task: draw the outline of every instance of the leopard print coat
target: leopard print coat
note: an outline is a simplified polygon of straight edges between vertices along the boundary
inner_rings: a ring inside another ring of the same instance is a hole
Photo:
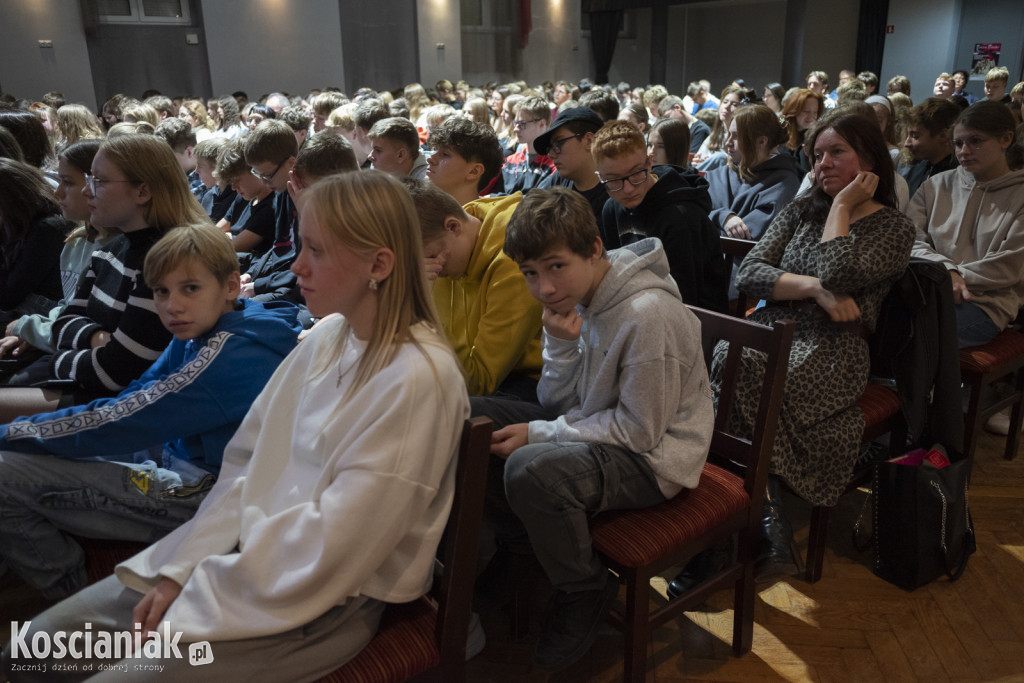
[[[798,202],[792,202],[781,212],[743,262],[736,281],[740,289],[769,303],[751,314],[748,319],[765,325],[786,318],[797,321],[771,466],[772,473],[781,476],[794,491],[812,504],[834,505],[848,483],[859,452],[865,422],[856,402],[867,385],[870,363],[867,341],[848,325],[840,329],[816,306],[797,311],[769,300],[776,280],[785,272],[818,277],[830,291],[852,295],[861,312],[861,322],[872,332],[883,298],[908,265],[915,234],[914,224],[896,209],[885,207],[851,224],[850,235],[820,242],[825,223],[798,220]],[[752,380],[764,376],[764,354],[745,350],[732,422],[737,433],[750,435],[756,414],[759,382]],[[723,341],[715,350],[712,367],[712,386],[718,396],[727,346]]]

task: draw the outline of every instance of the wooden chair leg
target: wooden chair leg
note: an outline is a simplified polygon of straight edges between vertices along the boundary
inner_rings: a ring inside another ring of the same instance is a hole
[[[530,623],[532,596],[529,590],[525,588],[516,592],[507,612],[510,622],[510,637],[513,642],[521,642],[528,638],[530,631]]]
[[[635,572],[626,576],[626,598],[624,618],[625,627],[624,670],[623,680],[627,683],[644,683],[646,676],[646,663],[648,644],[649,581],[650,577],[641,572]]]
[[[820,505],[812,507],[812,512],[809,531],[805,577],[806,583],[816,583],[821,577],[827,535],[830,507]]]
[[[1009,428],[1004,456],[1005,460],[1013,460],[1016,456],[1020,438],[1022,419],[1024,419],[1024,370],[1018,370],[1014,375],[1014,387],[1016,394],[1017,401],[1013,406],[1010,419]]]
[[[743,570],[741,576],[736,585],[734,599],[733,651],[735,656],[740,657],[750,651],[752,647],[754,598],[755,593],[753,549],[756,545],[759,535],[755,533],[741,533],[739,544],[738,559],[743,565]]]
[[[979,378],[970,382],[970,392],[967,412],[965,418],[964,440],[963,455],[969,459],[973,459],[973,452],[981,427],[979,413],[980,415],[980,403],[983,381]]]

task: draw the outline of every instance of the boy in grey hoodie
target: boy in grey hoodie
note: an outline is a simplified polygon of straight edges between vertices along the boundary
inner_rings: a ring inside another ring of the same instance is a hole
[[[618,584],[592,548],[587,519],[599,510],[649,507],[697,485],[708,452],[714,421],[712,396],[702,356],[699,321],[682,302],[660,242],[649,238],[606,254],[590,207],[580,195],[564,188],[531,191],[508,222],[504,251],[519,264],[532,295],[543,304],[543,371],[538,387],[539,406],[523,401],[474,398],[474,414],[486,414],[497,422],[491,449],[497,460],[504,459],[503,487],[489,493],[498,551],[478,581],[477,609],[482,611],[504,591],[529,577],[527,557],[534,554],[556,590],[547,609],[534,656],[536,666],[550,670],[564,669],[587,653],[618,592]]]

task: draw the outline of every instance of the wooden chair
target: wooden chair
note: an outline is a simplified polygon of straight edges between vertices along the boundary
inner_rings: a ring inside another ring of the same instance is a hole
[[[756,241],[720,236],[720,246],[725,262],[726,272],[730,274],[730,282],[732,282],[733,267],[739,264],[756,243]],[[729,302],[731,312],[738,317],[743,318],[751,303],[747,295],[741,291],[737,299]]]
[[[1006,460],[1015,459],[1024,414],[1024,334],[1013,330],[1003,330],[988,344],[961,349],[959,357],[962,382],[970,388],[967,411],[965,417],[964,446],[963,455],[971,459],[983,425],[987,418],[1005,408],[1012,406],[1009,428],[1004,454]],[[1008,396],[982,407],[981,402],[984,388],[1007,376],[1012,376],[1014,391]]]
[[[895,391],[875,383],[869,383],[865,391],[857,401],[865,420],[865,429],[862,439],[862,444],[869,443],[889,432],[890,436],[890,454],[893,458],[901,451],[900,447],[905,439],[905,429],[901,416],[899,399]],[[821,578],[831,506],[817,505],[812,508],[809,529],[807,555],[805,566],[805,582],[814,584]],[[848,493],[867,483],[871,479],[872,467],[866,466],[855,470],[844,492]]]
[[[434,598],[424,597],[410,603],[388,605],[376,635],[358,655],[340,668],[320,679],[320,683],[377,683],[404,681],[426,673],[429,678],[447,683],[463,680],[477,559],[476,554],[484,501],[492,424],[490,418],[476,417],[465,421],[459,448],[454,501],[445,533],[439,577],[435,575]]]
[[[685,490],[669,501],[646,509],[605,512],[596,516],[590,525],[594,547],[627,586],[625,610],[612,612],[612,622],[625,632],[624,681],[644,681],[650,630],[690,609],[721,588],[733,587],[735,606],[733,648],[738,657],[751,648],[753,626],[754,562],[757,556],[762,503],[781,404],[794,324],[787,320],[770,327],[691,307],[700,320],[705,339],[727,340],[730,346],[724,368],[722,388],[710,451],[714,456],[746,466],[742,477],[713,464],[706,464],[697,489]],[[703,583],[651,611],[650,578],[735,534],[740,534],[737,559]],[[766,354],[766,369],[760,389],[758,410],[751,439],[742,438],[728,431],[743,347]]]

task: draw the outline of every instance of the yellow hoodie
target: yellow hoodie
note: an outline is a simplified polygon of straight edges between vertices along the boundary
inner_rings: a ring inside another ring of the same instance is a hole
[[[482,222],[466,274],[457,280],[441,277],[436,279],[433,289],[435,302],[446,333],[465,371],[469,395],[489,395],[513,372],[538,378],[542,366],[540,339],[542,306],[529,293],[526,282],[517,265],[502,250],[508,221],[522,197],[521,192],[509,196],[481,199],[464,205],[466,212]]]

